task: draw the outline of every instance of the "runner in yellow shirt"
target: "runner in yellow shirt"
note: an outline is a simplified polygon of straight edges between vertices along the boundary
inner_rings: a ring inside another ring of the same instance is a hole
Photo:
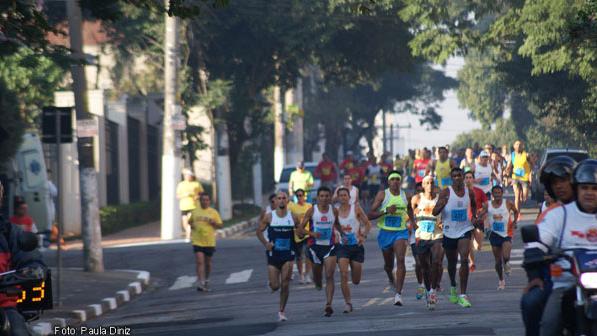
[[[189,217],[189,223],[192,229],[192,235],[191,239],[196,259],[196,268],[198,283],[197,291],[208,291],[209,277],[211,271],[212,261],[212,257],[215,251],[216,241],[216,229],[223,228],[223,222],[217,210],[210,207],[211,203],[210,197],[208,193],[201,193],[199,198],[200,206],[192,211]]]
[[[300,277],[299,284],[311,283],[311,279],[310,275],[311,271],[311,265],[306,255],[306,243],[307,235],[301,238],[295,233],[294,236],[296,252],[295,258],[298,271]],[[289,203],[288,207],[292,214],[302,221],[305,214],[312,206],[311,204],[306,202],[306,197],[304,189],[299,189],[294,192],[298,200],[295,204],[294,202]],[[309,231],[308,226],[305,231]]]
[[[531,168],[533,163],[528,154],[524,149],[524,143],[518,139],[514,144],[514,150],[511,154],[506,171],[511,175],[513,188],[515,196],[515,205],[516,209],[521,209],[522,204],[524,204],[528,198],[529,189],[529,185],[531,181]],[[520,218],[516,219],[520,221]]]
[[[178,183],[176,191],[176,195],[179,202],[179,207],[181,211],[182,223],[182,227],[185,234],[185,239],[189,240],[190,238],[191,230],[188,224],[188,218],[192,210],[196,209],[196,203],[200,193],[204,191],[200,183],[195,180],[194,173],[189,169],[183,169],[184,180]]]

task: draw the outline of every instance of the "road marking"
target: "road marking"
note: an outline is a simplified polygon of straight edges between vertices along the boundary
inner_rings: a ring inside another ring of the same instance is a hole
[[[393,298],[386,298],[388,299],[382,300],[384,301],[378,304],[379,305],[385,305],[391,303],[393,300]]]
[[[247,282],[250,278],[252,274],[253,270],[254,269],[247,269],[249,270],[244,270],[240,272],[231,273],[229,277],[226,279],[225,284],[234,284]]]
[[[512,249],[511,252],[511,258],[519,257],[523,257],[524,255],[524,249]]]
[[[168,289],[171,290],[176,290],[185,288],[189,288],[193,286],[197,280],[197,276],[181,276],[179,277],[178,277],[174,284]]]
[[[382,299],[378,298],[373,298],[368,301],[368,302],[363,305],[363,307],[367,307],[375,304]]]
[[[511,260],[508,262],[512,265],[516,265],[519,266],[523,264],[523,260]]]

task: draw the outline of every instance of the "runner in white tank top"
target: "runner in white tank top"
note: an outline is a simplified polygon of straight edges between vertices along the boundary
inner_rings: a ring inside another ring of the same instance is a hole
[[[485,205],[482,214],[487,214],[488,221],[487,227],[491,232],[489,238],[495,261],[495,269],[498,276],[498,290],[505,290],[505,280],[503,274],[510,275],[511,269],[509,262],[512,245],[512,241],[513,232],[516,228],[516,220],[518,217],[518,211],[515,206],[511,201],[503,199],[503,190],[501,186],[494,186],[492,189],[492,201]]]
[[[344,314],[352,312],[351,294],[349,284],[349,265],[352,283],[356,285],[360,283],[362,272],[362,264],[364,261],[364,243],[371,228],[371,224],[360,205],[350,203],[350,195],[346,188],[340,188],[338,195],[340,202],[340,206],[338,209],[338,217],[341,229],[344,234],[343,238],[338,246],[337,256],[339,268],[341,273],[341,287],[345,302]]]
[[[476,222],[477,217],[475,212],[471,212],[471,218],[469,219],[469,210],[476,208],[475,200],[473,192],[464,185],[464,175],[462,169],[458,168],[454,168],[451,172],[453,185],[441,191],[436,205],[432,213],[435,217],[441,213],[442,217],[443,233],[443,245],[448,262],[448,271],[451,284],[449,301],[458,304],[463,307],[472,307],[466,294],[468,282],[469,268],[470,241],[472,234],[473,227],[472,222]],[[460,295],[458,296],[456,285],[456,271],[459,255],[460,257]]]
[[[333,202],[337,208],[339,205],[338,190],[343,187],[349,190],[350,192],[350,204],[359,204],[359,190],[356,186],[352,185],[352,178],[350,174],[344,174],[343,179],[343,183],[335,189],[333,197]]]

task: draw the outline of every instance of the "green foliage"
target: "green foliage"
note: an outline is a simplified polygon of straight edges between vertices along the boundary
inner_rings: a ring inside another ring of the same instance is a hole
[[[6,162],[8,158],[13,157],[22,141],[22,136],[24,132],[25,126],[18,109],[18,102],[13,92],[7,89],[3,81],[0,79],[0,137],[7,134],[7,138],[0,142],[0,158],[2,158],[2,162]]]
[[[159,199],[155,201],[147,202],[140,202],[128,204],[102,207],[100,210],[100,218],[102,234],[107,235],[129,228],[160,220],[160,204]]]

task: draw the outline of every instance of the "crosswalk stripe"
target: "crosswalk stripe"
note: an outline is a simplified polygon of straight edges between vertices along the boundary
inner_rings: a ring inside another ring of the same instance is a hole
[[[368,302],[363,305],[363,307],[367,307],[375,304],[382,299],[378,298],[373,298],[368,301]]]
[[[391,303],[393,300],[393,298],[387,298],[380,303],[377,305],[385,305]]]
[[[226,278],[225,284],[234,284],[247,282],[250,278],[252,274],[253,270],[254,269],[247,269],[249,270],[244,270],[240,272],[231,273],[227,279]]]
[[[171,290],[176,290],[185,288],[189,288],[193,286],[197,279],[197,277],[195,276],[182,276],[178,277],[174,284],[168,289]]]

